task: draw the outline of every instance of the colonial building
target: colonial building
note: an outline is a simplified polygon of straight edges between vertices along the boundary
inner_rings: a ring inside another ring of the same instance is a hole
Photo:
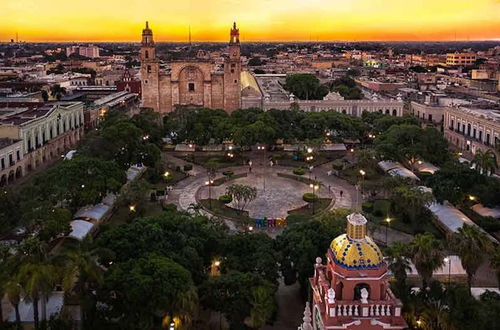
[[[314,277],[309,280],[312,288],[313,330],[336,329],[359,329],[366,330],[403,329],[407,327],[402,315],[402,304],[394,295],[390,289],[387,279],[387,265],[379,248],[367,234],[366,225],[367,221],[365,217],[357,213],[353,213],[347,217],[347,234],[340,235],[332,241],[326,255],[326,264],[322,264],[321,258],[317,258],[315,268]]]
[[[497,162],[500,158],[500,111],[491,109],[476,109],[461,107],[446,107],[444,115],[444,132],[445,138],[467,156],[471,157],[479,150],[485,151],[490,150],[495,153]]]
[[[0,115],[0,138],[6,138],[4,145],[6,164],[8,173],[2,173],[0,181],[4,183],[11,182],[13,178],[18,178],[45,163],[55,161],[78,142],[83,134],[84,113],[84,106],[82,102],[59,102],[51,104],[42,104],[25,108],[2,108]]]
[[[239,31],[235,22],[230,32],[230,40],[228,48],[228,55],[225,59],[222,68],[211,60],[192,59],[170,62],[170,69],[165,71],[160,68],[160,61],[156,55],[152,32],[146,21],[146,26],[142,33],[142,40],[140,53],[141,67],[142,97],[142,106],[152,108],[156,111],[162,113],[173,111],[177,105],[214,108],[220,108],[230,112],[241,108],[240,74],[241,70]]]

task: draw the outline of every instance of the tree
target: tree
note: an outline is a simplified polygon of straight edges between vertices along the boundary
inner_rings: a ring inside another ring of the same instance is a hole
[[[38,261],[34,262],[27,262],[20,267],[18,275],[18,281],[22,288],[26,300],[30,301],[33,305],[34,326],[36,330],[40,329],[39,304],[40,301],[42,308],[42,320],[46,320],[46,303],[57,281],[57,269],[51,264],[46,261]]]
[[[250,315],[250,325],[254,328],[259,328],[265,325],[273,316],[273,315],[277,310],[276,299],[275,301],[273,288],[269,286],[259,286],[252,289],[252,298],[250,302],[251,306]]]
[[[277,287],[260,277],[259,275],[251,273],[245,273],[234,271],[230,271],[229,273],[210,277],[207,281],[203,283],[199,289],[201,303],[206,307],[224,314],[230,324],[230,329],[243,329],[245,320],[250,315],[252,310],[254,310],[254,316],[256,311],[261,308],[261,304],[268,306],[269,302],[274,300],[274,307],[272,310],[276,308],[274,297]],[[260,297],[253,297],[254,290],[258,290]],[[268,320],[269,314],[266,314],[265,322]],[[263,322],[261,317],[258,321],[255,317],[256,321]],[[262,289],[256,289],[262,287]]]
[[[463,227],[459,228],[458,232],[453,234],[450,238],[449,243],[450,248],[459,255],[462,264],[467,274],[467,283],[470,291],[471,289],[472,281],[476,272],[485,259],[485,255],[493,250],[492,244],[487,235],[477,227],[475,226],[464,225]]]
[[[91,289],[95,289],[97,285],[103,283],[103,269],[98,262],[98,249],[96,249],[91,238],[87,238],[82,241],[77,243],[74,247],[66,251],[59,257],[61,262],[61,268],[63,268],[63,287],[66,292],[74,290],[80,302],[81,321],[86,324],[88,317],[88,312],[90,308],[95,302],[91,297]]]
[[[419,215],[422,215],[425,211],[425,207],[429,205],[433,202],[434,198],[432,193],[423,191],[421,188],[415,186],[405,185],[401,185],[396,187],[392,191],[391,198],[396,208],[402,213],[407,214],[410,220],[413,227],[417,228],[419,224],[417,221]]]
[[[241,213],[248,203],[254,200],[257,196],[257,189],[248,185],[232,184],[226,188],[226,194],[230,195],[236,203],[236,207]]]
[[[118,263],[112,266],[106,274],[100,297],[109,307],[108,312],[111,317],[119,317],[119,324],[122,329],[147,329],[159,326],[161,320],[167,316],[173,317],[172,312],[175,305],[179,309],[178,299],[193,288],[193,283],[189,271],[168,258],[155,255],[149,255],[140,258]]]
[[[286,81],[284,87],[288,91],[294,94],[298,98],[303,100],[307,100],[322,99],[328,92],[328,87],[320,84],[320,80],[311,74],[291,74],[286,77]]]
[[[18,207],[22,196],[12,189],[8,187],[2,187],[0,190],[0,232],[4,232],[9,229],[15,226],[19,225],[22,211],[21,208]]]
[[[101,200],[109,192],[117,192],[127,180],[124,171],[117,166],[115,162],[81,156],[77,156],[72,159],[65,161],[39,178],[37,185],[41,187],[50,187],[54,196],[54,202],[66,200],[73,209],[90,204],[94,204]]]
[[[399,242],[396,242],[390,246],[386,253],[387,261],[388,259],[389,268],[394,275],[399,292],[401,292],[406,286],[407,271],[411,271],[410,263],[408,257],[409,248],[407,244]]]
[[[491,266],[495,269],[497,277],[498,286],[500,289],[500,246],[497,246],[494,251],[490,258],[490,262]]]
[[[346,99],[362,99],[363,95],[361,91],[358,87],[354,79],[349,75],[345,76],[332,81],[329,86],[330,90],[337,92]]]
[[[473,159],[471,163],[476,165],[476,169],[481,173],[483,174],[494,173],[495,169],[498,167],[495,154],[492,150],[483,151],[480,149],[478,149],[475,154]]]
[[[422,159],[429,161],[439,166],[449,159],[448,144],[440,132],[433,128],[427,128],[423,129],[415,125],[404,124],[400,125],[393,125],[386,131],[376,137],[375,142],[376,152],[384,159],[396,160],[404,164],[409,164],[412,168],[414,163]]]
[[[57,84],[50,86],[50,93],[52,97],[58,99],[56,100],[60,100],[62,97],[62,96],[66,94],[66,89],[58,84]]]
[[[336,210],[324,213],[313,220],[304,222],[300,222],[289,225],[285,229],[276,239],[276,249],[280,252],[281,256],[280,264],[283,274],[285,283],[289,284],[293,283],[296,275],[304,292],[308,284],[307,281],[313,274],[314,269],[313,265],[316,258],[325,254],[332,240],[345,231],[346,223],[346,217],[350,211],[345,209],[336,209]]]
[[[439,241],[430,234],[419,234],[413,238],[409,245],[409,255],[422,280],[422,288],[426,289],[432,276],[433,272],[442,266],[444,262],[444,258],[440,241]]]
[[[278,253],[274,250],[273,241],[270,237],[262,233],[249,234],[244,232],[243,234],[229,235],[223,242],[222,255],[225,257],[221,265],[222,272],[229,270],[235,270],[240,272],[257,274],[266,280],[277,285],[278,284],[279,272],[278,264],[279,258]]]

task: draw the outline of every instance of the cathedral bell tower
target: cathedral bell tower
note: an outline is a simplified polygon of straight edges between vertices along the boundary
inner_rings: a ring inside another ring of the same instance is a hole
[[[239,109],[241,106],[241,89],[240,85],[241,63],[240,55],[241,53],[239,37],[239,30],[236,26],[236,23],[233,23],[233,27],[230,31],[230,39],[228,49],[228,56],[225,61],[224,66],[224,109],[227,111],[233,111]]]
[[[140,69],[142,88],[142,107],[150,107],[154,109],[159,109],[159,61],[156,57],[152,30],[149,27],[148,21],[142,32],[142,37],[140,53],[141,71]]]

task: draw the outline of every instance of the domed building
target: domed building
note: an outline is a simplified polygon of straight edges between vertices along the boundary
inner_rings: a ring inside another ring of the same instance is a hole
[[[402,304],[394,295],[390,289],[387,279],[387,265],[379,248],[373,240],[367,235],[366,227],[367,219],[359,213],[352,213],[347,218],[347,233],[334,238],[326,254],[326,264],[322,264],[321,257],[316,260],[314,277],[309,280],[312,288],[313,312],[312,325],[314,330],[333,329],[378,329],[403,329],[407,327],[402,315]]]

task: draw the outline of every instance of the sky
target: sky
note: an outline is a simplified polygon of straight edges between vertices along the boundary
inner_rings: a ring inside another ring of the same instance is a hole
[[[234,20],[240,28],[240,41],[316,41],[413,40],[417,41],[430,40],[500,40],[500,0],[298,0],[0,0],[0,41],[7,41],[19,34],[19,40],[34,42],[49,41],[139,41],[144,22],[148,19],[156,41],[187,41],[190,26],[193,41],[225,41],[229,39],[228,32]]]

